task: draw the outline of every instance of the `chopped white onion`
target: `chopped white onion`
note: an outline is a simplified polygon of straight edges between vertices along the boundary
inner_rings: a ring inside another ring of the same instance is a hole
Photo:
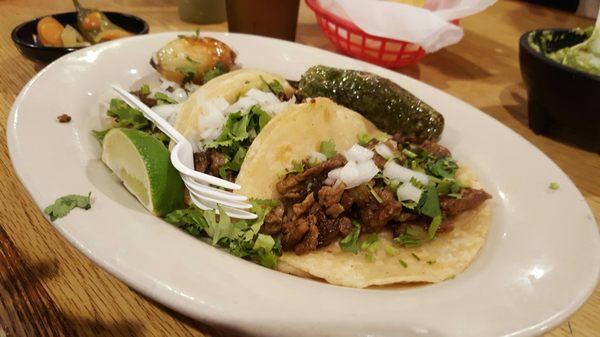
[[[392,158],[394,156],[393,152],[386,144],[382,143],[378,143],[375,147],[375,152],[376,152],[383,157],[383,158],[388,159]]]
[[[324,180],[325,185],[332,185],[339,181],[340,177],[340,173],[342,170],[341,166],[337,168],[332,170],[327,174],[327,179]]]
[[[370,160],[373,157],[374,153],[370,150],[358,144],[354,144],[351,148],[346,151],[345,151],[344,155],[348,161],[352,161],[359,162]]]
[[[314,163],[319,163],[323,162],[327,160],[327,157],[323,154],[319,152],[315,151],[313,151],[310,155],[309,160]]]
[[[417,202],[419,201],[422,193],[422,190],[416,187],[412,184],[410,182],[406,182],[399,186],[397,190],[397,194],[398,200],[402,201],[411,200]]]
[[[204,109],[205,113],[201,115],[198,121],[198,133],[200,137],[205,141],[211,141],[218,137],[221,131],[223,125],[226,119],[221,110],[216,106],[214,101],[208,101],[204,103]]]
[[[261,106],[264,105],[268,105],[280,103],[280,100],[271,92],[266,92],[259,90],[255,88],[252,88],[246,92],[245,96],[252,98],[258,102]]]
[[[429,178],[426,174],[409,169],[402,166],[398,164],[393,161],[390,161],[384,165],[383,175],[391,179],[396,179],[402,182],[408,182],[414,177],[418,181],[426,185],[429,181]]]
[[[347,188],[354,187],[360,185],[360,176],[358,168],[356,162],[352,161],[348,161],[345,166],[343,166],[341,170],[339,179],[343,181]]]
[[[174,116],[178,114],[182,104],[181,103],[179,104],[165,104],[157,105],[151,108],[153,111],[166,120],[170,123],[173,124],[174,119],[175,120]]]
[[[177,83],[169,80],[167,80],[161,77],[161,81],[160,88],[161,89],[166,91],[167,89],[171,88],[175,89],[180,87]]]
[[[370,160],[366,161],[357,163],[357,168],[359,172],[360,184],[368,182],[375,177],[379,171],[378,167],[376,165],[373,160]]]
[[[328,176],[324,182],[327,185],[332,185],[337,181],[339,180],[342,168],[337,168],[330,171],[329,170]]]
[[[219,136],[228,115],[239,111],[246,112],[254,105],[258,105],[265,111],[271,115],[273,115],[280,111],[286,106],[295,102],[293,98],[286,102],[281,102],[272,92],[264,92],[254,88],[248,91],[233,104],[229,104],[227,100],[222,97],[208,101],[203,95],[197,95],[197,104],[202,106],[204,113],[199,116],[198,121],[198,131],[195,135],[196,139],[190,139],[192,143],[199,142],[199,146],[213,140]]]

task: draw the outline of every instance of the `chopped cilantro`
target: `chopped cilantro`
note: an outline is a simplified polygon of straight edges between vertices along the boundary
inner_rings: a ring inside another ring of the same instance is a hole
[[[101,143],[106,135],[110,129],[105,129],[107,130],[99,130],[101,131],[96,130],[92,130],[92,133],[95,138]]]
[[[288,169],[287,170],[288,173],[300,173],[304,171],[305,170],[305,166],[304,162],[300,161],[293,160],[292,163],[292,167]]]
[[[411,252],[411,255],[418,261],[420,261],[421,260],[419,256],[413,252]]]
[[[331,139],[330,139],[326,141],[323,141],[320,143],[319,152],[323,154],[329,159],[335,156],[337,153],[335,146],[335,142]]]
[[[394,193],[396,193],[397,190],[400,185],[400,182],[401,181],[393,179],[395,180],[389,180],[387,184],[388,189]]]
[[[72,210],[77,207],[83,209],[87,210],[91,208],[91,199],[90,201],[91,191],[87,196],[81,195],[69,195],[58,198],[53,204],[49,206],[44,209],[44,213],[48,215],[52,221],[65,216]]]
[[[351,252],[355,254],[357,253],[359,249],[358,240],[360,235],[361,227],[360,223],[356,221],[352,221],[354,228],[352,232],[345,237],[339,242],[340,248],[344,251]]]
[[[145,118],[141,111],[130,107],[121,99],[111,99],[109,107],[107,111],[107,116],[112,117],[114,121],[114,127],[136,129],[144,132],[156,138],[165,144],[165,146],[169,143],[170,139],[163,133],[155,127],[155,125]],[[102,142],[106,134],[110,129],[104,130],[92,130],[92,133],[99,142]]]
[[[401,234],[394,239],[400,246],[405,247],[415,247],[419,246],[426,240],[427,234],[424,229],[420,226],[416,225],[410,225],[405,228],[404,233]]]
[[[269,235],[259,233],[267,213],[279,203],[273,200],[251,199],[252,211],[259,217],[254,220],[238,220],[234,222],[221,208],[219,211],[220,215],[216,215],[214,211],[206,211],[193,207],[172,212],[165,217],[166,221],[180,228],[197,237],[209,237],[213,245],[227,249],[233,255],[253,261],[270,268],[275,268],[278,256],[281,252],[280,240],[275,240]]]
[[[399,259],[399,263],[405,268],[409,267],[408,266],[406,262],[401,259]]]
[[[395,247],[391,246],[385,246],[385,248],[384,249],[387,255],[392,256],[397,255],[399,251]]]
[[[559,184],[555,182],[551,182],[549,185],[549,188],[553,190],[557,190],[561,187],[560,186]]]
[[[365,133],[362,133],[357,136],[359,145],[364,146],[365,146],[374,138],[369,135]]]
[[[184,75],[184,80],[183,78],[182,84],[191,83],[197,74],[197,68],[194,66],[189,65],[185,66],[181,66],[176,68],[176,71]]]
[[[416,154],[408,149],[403,149],[402,152],[403,154],[407,156],[407,157],[412,159],[417,157],[417,154]]]
[[[150,88],[148,84],[144,84],[140,87],[139,92],[139,94],[144,96],[148,96],[150,93]]]
[[[417,202],[410,200],[406,200],[408,201],[403,201],[401,202],[403,207],[410,210],[414,210],[417,206]]]
[[[442,221],[442,216],[440,215],[436,215],[432,220],[429,226],[428,231],[428,237],[426,237],[430,240],[434,238],[436,233],[440,226]]]
[[[458,166],[454,160],[450,158],[442,158],[434,161],[430,163],[427,167],[428,172],[432,175],[441,178],[454,178],[455,173],[458,168]]]
[[[267,89],[275,95],[275,96],[280,97],[285,94],[284,89],[282,85],[279,81],[275,79],[269,83],[261,76],[260,77],[261,81],[266,85]]]
[[[154,96],[155,99],[157,100],[158,104],[177,104],[178,102],[170,97],[164,93],[158,92],[156,92]]]
[[[428,186],[426,190],[423,193],[419,201],[418,206],[420,213],[432,218],[437,216],[441,216],[441,212],[439,200],[438,193],[436,186],[432,184]]]
[[[446,195],[457,198],[460,196],[460,186],[457,181],[453,178],[442,178],[437,184],[438,193],[441,195]]]
[[[428,264],[432,265],[436,263],[436,260],[428,260],[427,263]]]
[[[401,246],[404,247],[416,247],[421,245],[422,244],[422,240],[413,236],[409,234],[403,233],[396,237],[394,240],[396,242]]]
[[[208,148],[214,148],[224,155],[228,158],[228,162],[220,168],[219,175],[225,179],[228,171],[238,173],[245,156],[248,148],[254,139],[270,120],[271,116],[267,113],[259,106],[255,105],[246,112],[240,111],[229,114],[220,134],[215,140],[205,145]]]
[[[107,112],[107,115],[114,118],[117,127],[123,127],[137,129],[141,129],[145,128],[150,127],[151,123],[144,116],[139,110],[132,108],[128,105],[121,99],[112,99],[110,102],[109,108]]]
[[[367,251],[371,253],[375,253],[378,250],[379,246],[379,238],[377,233],[373,233],[368,235],[367,235],[364,240],[360,243],[360,249],[364,251]]]
[[[206,71],[203,75],[203,83],[206,83],[214,78],[219,76],[227,72],[224,68],[224,67],[222,63],[223,62],[217,61],[212,69]]]

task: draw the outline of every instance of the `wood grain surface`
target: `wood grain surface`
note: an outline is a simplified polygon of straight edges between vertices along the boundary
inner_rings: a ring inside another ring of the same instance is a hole
[[[19,23],[37,16],[72,10],[69,0],[0,0],[0,131],[2,135],[0,148],[0,336],[104,336],[108,337],[167,336],[239,336],[237,332],[192,321],[140,295],[95,265],[62,238],[37,208],[16,177],[8,156],[5,137],[7,116],[18,92],[43,67],[23,58],[12,44],[9,31]],[[570,14],[522,2],[501,1],[485,12],[463,20],[461,24],[465,29],[465,37],[460,43],[426,57],[418,64],[402,68],[401,72],[439,88],[479,108],[526,138],[551,158],[568,174],[585,196],[598,221],[600,217],[600,156],[532,133],[527,127],[526,94],[520,75],[518,61],[518,38],[526,30],[543,27],[570,27],[590,25],[592,21],[576,17]],[[176,0],[82,0],[86,5],[107,10],[131,12],[147,20],[152,32],[193,29],[194,25],[183,23],[177,17]],[[545,335],[551,337],[600,337],[600,292],[598,288],[588,302],[567,322]],[[333,51],[332,46],[321,33],[310,10],[302,3],[296,41]],[[226,24],[203,26],[203,30],[226,31]]]

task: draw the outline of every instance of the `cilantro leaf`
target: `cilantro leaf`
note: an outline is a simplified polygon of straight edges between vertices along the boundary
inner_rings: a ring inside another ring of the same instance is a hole
[[[217,61],[212,69],[206,71],[203,75],[203,83],[206,83],[214,78],[219,76],[227,72],[224,68],[223,63],[219,61]]]
[[[119,99],[112,99],[110,102],[109,108],[107,112],[107,115],[114,118],[117,125],[117,127],[123,127],[137,129],[141,129],[150,127],[151,125],[150,121],[145,118],[143,114],[139,110],[129,107],[123,100]]]
[[[329,159],[333,157],[337,154],[337,152],[335,148],[335,145],[334,140],[330,139],[326,141],[322,141],[320,144],[319,152],[323,154]]]
[[[166,94],[161,92],[156,92],[154,96],[155,99],[157,100],[158,104],[177,104],[178,102],[170,97]]]
[[[365,146],[374,138],[369,135],[365,133],[362,133],[357,136],[359,145],[364,146]]]
[[[176,210],[168,214],[164,219],[165,221],[178,227],[186,231],[192,235],[196,237],[200,237],[208,227],[208,223],[204,215],[204,211],[198,208],[192,207],[187,209]]]
[[[442,216],[440,215],[438,215],[434,217],[431,222],[428,229],[428,234],[427,238],[430,240],[434,238],[436,233],[440,226],[442,221]]]
[[[284,89],[282,85],[279,81],[275,79],[271,82],[270,83],[265,80],[261,75],[260,77],[261,81],[266,85],[267,89],[273,93],[273,94],[279,98],[285,95]]]
[[[107,130],[92,130],[92,135],[101,143],[106,135],[110,129],[105,129]]]
[[[184,75],[184,77],[182,81],[182,84],[191,83],[197,74],[197,69],[195,66],[189,65],[185,65],[187,66],[181,66],[176,68],[176,71]]]
[[[351,252],[355,254],[358,253],[359,247],[358,242],[361,230],[361,226],[359,222],[353,221],[354,228],[351,233],[350,233],[339,242],[340,248],[344,251]]]
[[[454,178],[455,173],[458,168],[458,166],[454,160],[450,158],[442,158],[434,161],[428,164],[427,171],[432,175],[441,178]]]
[[[431,183],[423,193],[419,201],[418,206],[420,213],[425,215],[431,218],[433,218],[437,216],[441,216],[441,211],[437,187]]]
[[[258,217],[254,220],[242,220],[234,221],[220,207],[218,216],[214,210],[205,211],[193,206],[187,209],[177,210],[170,213],[165,217],[166,221],[180,228],[197,237],[209,237],[213,245],[226,249],[233,255],[256,262],[271,269],[276,266],[277,258],[281,253],[281,245],[279,240],[275,240],[269,235],[259,233],[265,217],[279,202],[272,200],[251,199],[252,210]]]
[[[90,201],[91,191],[87,196],[81,195],[68,195],[58,198],[55,202],[44,209],[44,213],[48,215],[52,221],[65,216],[72,210],[77,207],[82,209],[87,210],[91,208],[91,199]]]
[[[148,84],[144,84],[140,87],[139,92],[139,94],[144,96],[148,96],[150,93],[150,88]]]

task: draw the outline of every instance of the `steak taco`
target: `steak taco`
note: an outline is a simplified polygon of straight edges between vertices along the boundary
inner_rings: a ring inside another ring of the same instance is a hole
[[[378,130],[372,123],[361,115],[326,98],[315,98],[300,104],[289,105],[268,123],[256,137],[248,150],[236,180],[242,187],[240,193],[252,198],[276,200],[260,228],[261,234],[273,236],[281,246],[282,254],[277,261],[277,269],[300,276],[321,279],[333,284],[360,288],[375,285],[385,285],[403,282],[437,282],[451,278],[465,269],[475,257],[485,240],[489,225],[490,211],[486,202],[491,196],[480,187],[472,173],[457,163],[446,148],[433,141],[387,134]]]
[[[294,103],[293,89],[288,82],[279,76],[269,73],[252,69],[244,68],[217,77],[209,81],[192,94],[182,106],[174,124],[175,128],[183,134],[192,144],[195,150],[194,157],[196,170],[226,179],[231,180],[235,179],[248,149],[254,139],[269,122],[275,116],[287,106]]]

